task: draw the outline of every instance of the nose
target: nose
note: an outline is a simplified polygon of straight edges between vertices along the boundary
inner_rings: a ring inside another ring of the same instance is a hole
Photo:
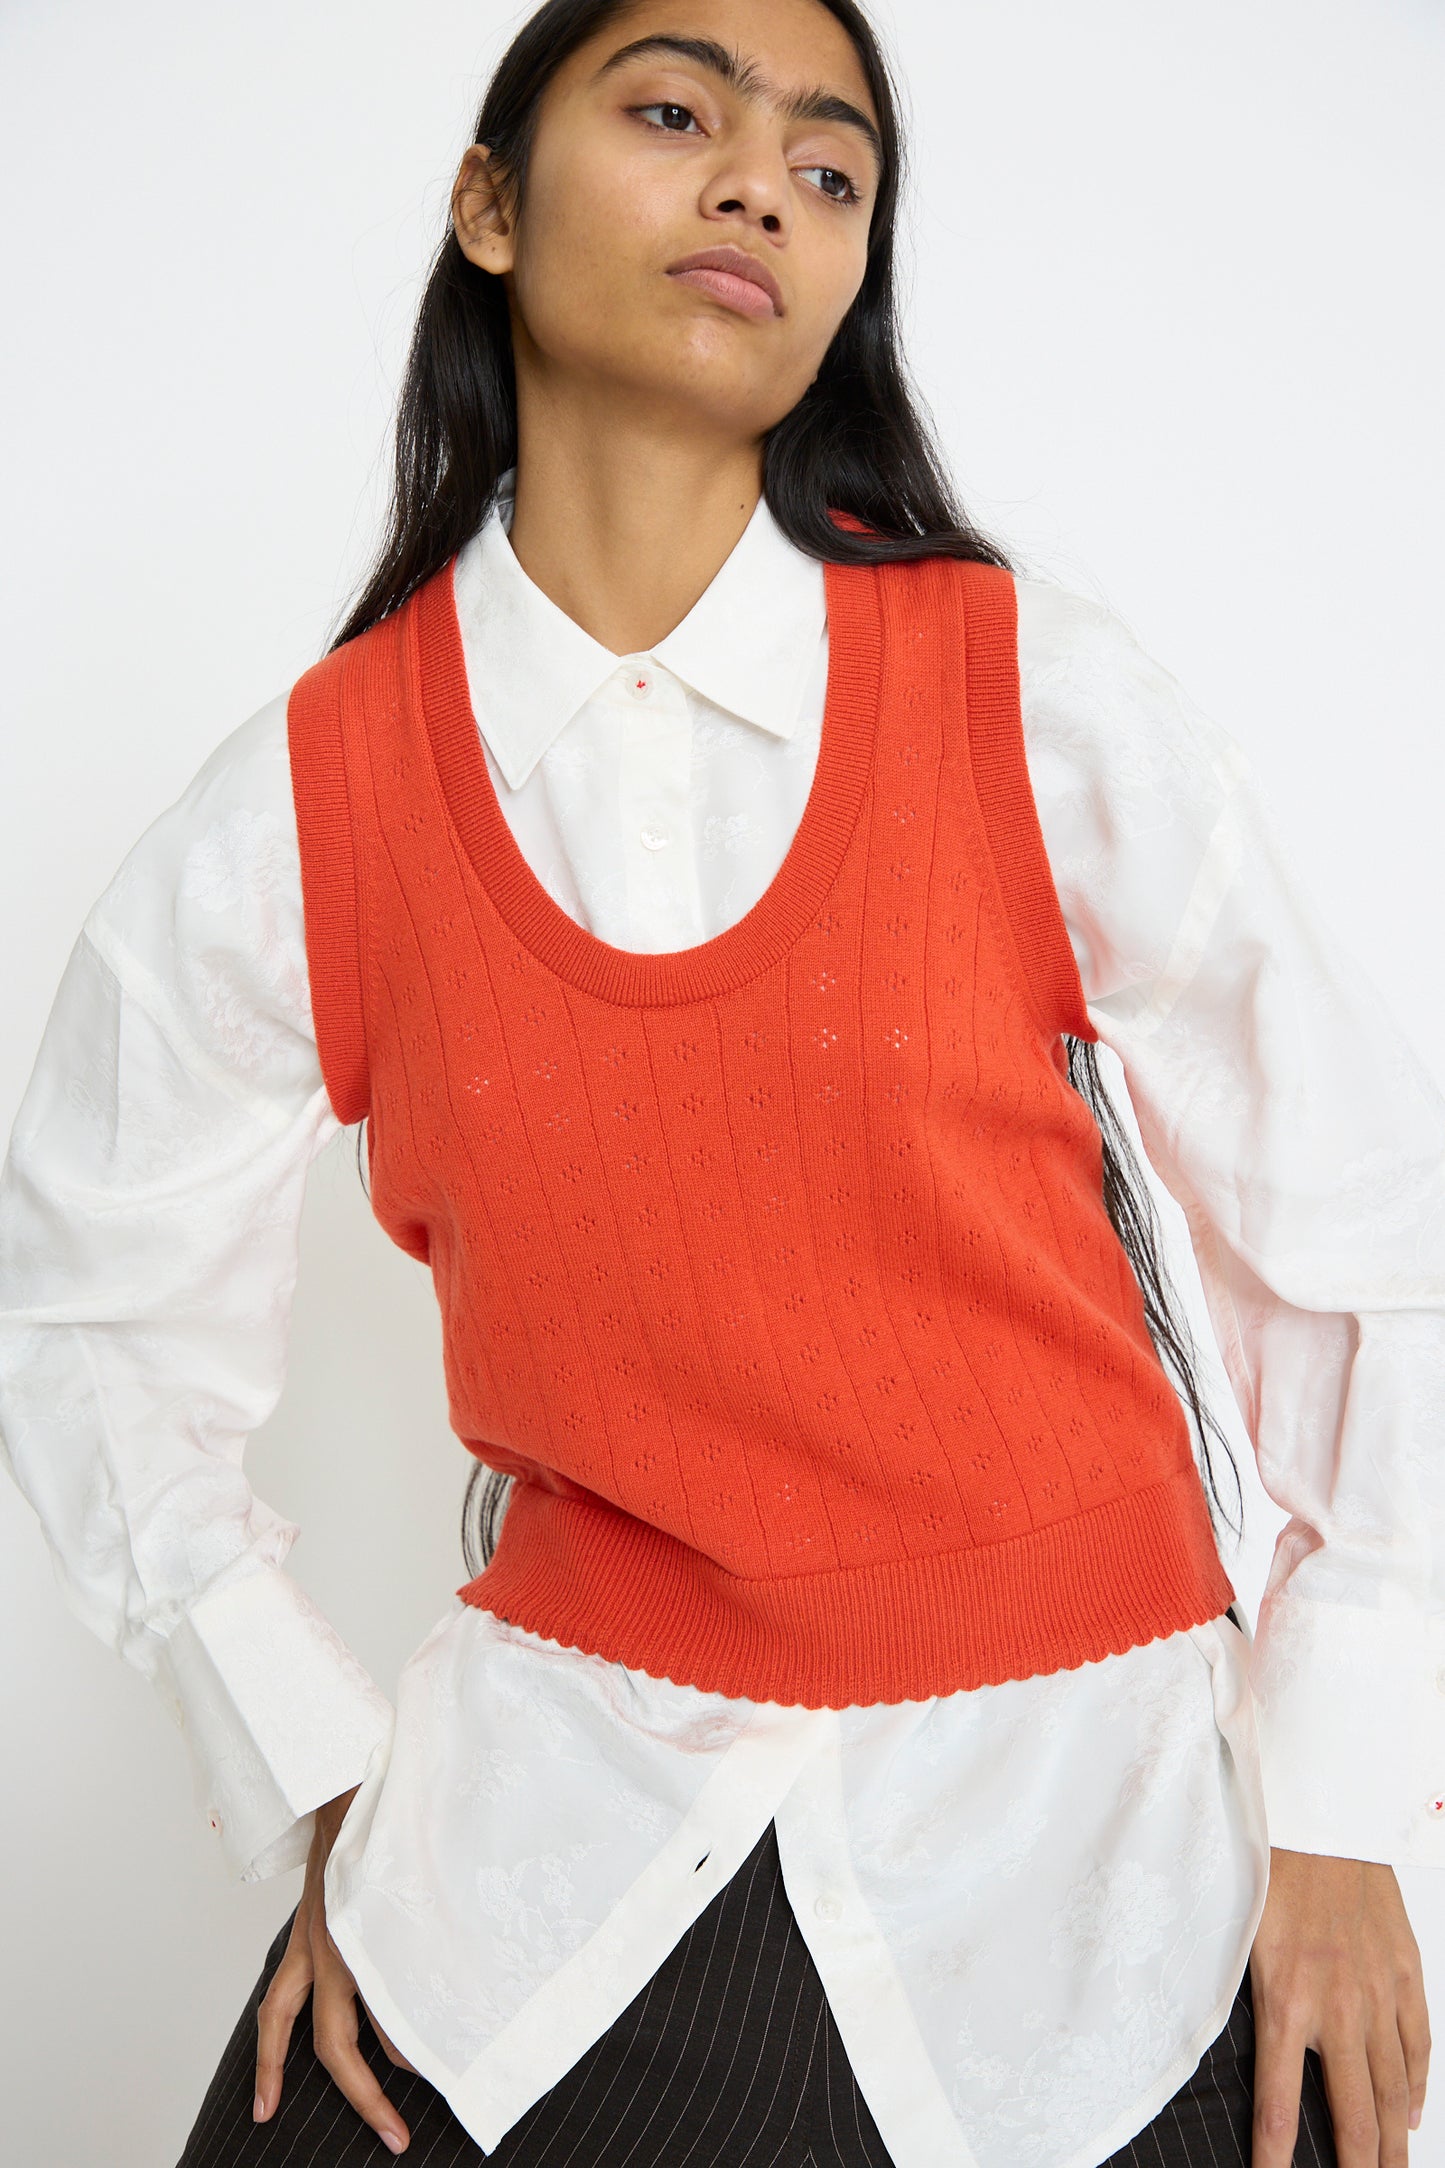
[[[786,236],[792,221],[791,183],[786,161],[779,147],[754,136],[736,138],[727,148],[722,163],[709,180],[702,207],[706,216],[730,221],[741,217],[777,240]]]

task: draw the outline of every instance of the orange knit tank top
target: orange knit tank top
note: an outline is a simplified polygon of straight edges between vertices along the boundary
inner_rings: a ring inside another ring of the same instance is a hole
[[[488,1567],[456,1594],[548,1639],[705,1690],[814,1707],[921,1698],[1078,1665],[1218,1615],[1231,1601],[1183,1406],[1148,1333],[1140,1288],[1103,1204],[1101,1135],[1068,1077],[1064,1033],[1093,1038],[1024,763],[1013,576],[1001,568],[932,556],[908,566],[825,566],[830,663],[817,767],[801,821],[775,879],[748,913],[716,937],[678,952],[626,952],[576,924],[533,874],[497,801],[474,720],[448,562],[388,618],[314,664],[291,691],[288,728],[314,1023],[328,1098],[343,1124],[367,1119],[371,1208],[394,1242],[430,1266],[441,1309],[449,1419],[469,1453],[517,1477]]]

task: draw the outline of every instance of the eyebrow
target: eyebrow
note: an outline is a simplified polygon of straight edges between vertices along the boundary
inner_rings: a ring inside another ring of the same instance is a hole
[[[663,55],[685,59],[716,75],[745,100],[768,97],[785,119],[821,121],[845,126],[861,134],[869,146],[880,174],[884,164],[884,151],[879,131],[869,117],[850,101],[823,87],[802,88],[784,93],[775,92],[754,63],[710,37],[656,33],[636,39],[615,51],[594,74],[594,82],[637,57]]]

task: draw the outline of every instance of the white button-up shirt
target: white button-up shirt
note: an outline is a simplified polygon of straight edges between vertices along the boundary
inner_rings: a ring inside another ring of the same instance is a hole
[[[1286,1512],[1253,1642],[1225,1617],[1068,1671],[915,1702],[816,1710],[720,1697],[561,1646],[452,1598],[386,1698],[284,1566],[298,1530],[251,1490],[242,1447],[280,1395],[306,1169],[339,1129],[320,1079],[309,1002],[283,693],[230,734],[138,841],[88,915],[65,970],[0,1177],[0,1440],[78,1617],[154,1680],[191,1746],[199,1800],[234,1874],[257,1880],[305,1861],[314,1807],[360,1781],[325,1878],[329,1928],[377,2019],[487,2150],[617,2017],[774,1819],[788,1890],[862,2088],[897,2168],[1090,2168],[1149,2122],[1223,2028],[1265,1898],[1269,1843],[1409,1865],[1445,1862],[1445,1104],[1356,960],[1339,955],[1300,890],[1247,759],[1105,607],[1049,582],[1016,578],[1028,772],[1093,1026],[1120,1060],[1150,1160],[1186,1213],[1214,1329],[1268,1492]],[[528,863],[563,910],[615,946],[653,952],[701,943],[741,918],[776,876],[816,766],[828,660],[822,569],[781,535],[764,502],[695,608],[647,653],[613,656],[531,583],[510,550],[508,495],[457,559],[455,593],[475,712],[497,796]]]

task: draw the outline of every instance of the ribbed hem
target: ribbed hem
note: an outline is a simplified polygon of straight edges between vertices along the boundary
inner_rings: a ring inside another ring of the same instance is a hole
[[[926,1698],[1079,1666],[1216,1617],[1236,1595],[1217,1550],[1199,1473],[1193,1464],[1173,1476],[1086,1513],[998,1543],[858,1568],[765,1579],[740,1579],[675,1539],[609,1506],[563,1498],[526,1479],[515,1482],[494,1555],[483,1573],[454,1593],[527,1631],[671,1681],[729,1695],[819,1709]]]

